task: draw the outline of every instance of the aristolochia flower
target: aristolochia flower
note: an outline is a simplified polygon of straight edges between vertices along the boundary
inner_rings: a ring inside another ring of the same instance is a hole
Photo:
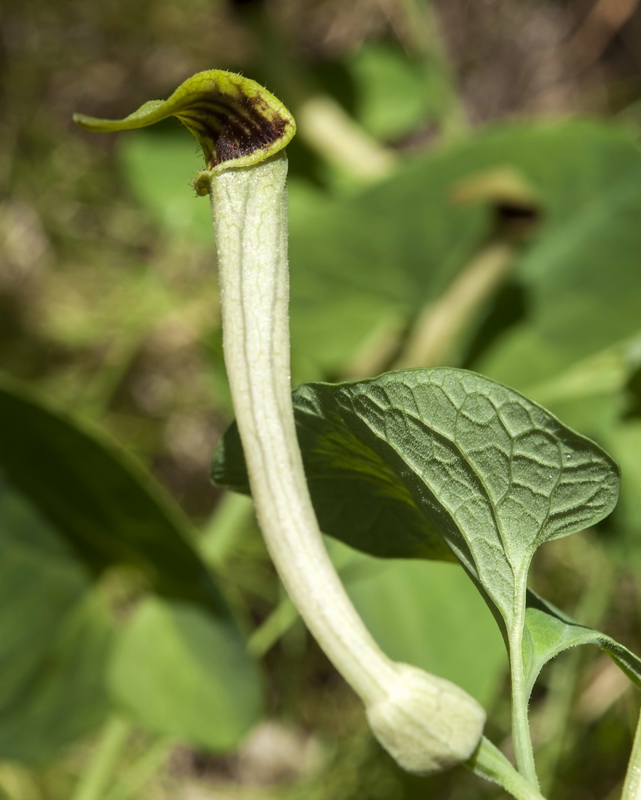
[[[291,396],[289,350],[286,180],[287,162],[283,149],[295,133],[295,122],[287,110],[274,96],[251,80],[226,72],[214,70],[199,73],[182,84],[167,101],[151,101],[121,121],[107,121],[76,115],[75,121],[93,131],[118,131],[148,126],[171,115],[177,116],[196,137],[204,152],[207,168],[194,179],[198,193],[211,195],[220,276],[225,360],[257,514],[270,553],[289,594],[309,628],[332,662],[363,700],[370,726],[381,743],[405,769],[426,774],[468,759],[480,743],[486,714],[475,700],[451,682],[389,659],[374,642],[349,600],[324,547],[308,491],[295,430]]]

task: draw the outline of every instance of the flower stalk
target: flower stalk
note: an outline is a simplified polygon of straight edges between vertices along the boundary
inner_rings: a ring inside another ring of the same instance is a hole
[[[78,116],[79,123],[94,130],[118,130],[147,125],[174,114],[193,132],[204,150],[207,167],[193,182],[199,194],[210,193],[218,253],[225,360],[257,516],[270,554],[289,594],[318,643],[364,703],[372,731],[399,764],[410,771],[427,774],[467,760],[478,746],[486,715],[477,702],[456,685],[418,669],[392,661],[380,650],[352,605],[325,550],[307,486],[296,435],[290,384],[287,239],[286,156],[283,149],[295,133],[295,123],[282,103],[252,81],[221,71],[209,71],[190,78],[166,101],[153,101],[119,123]]]

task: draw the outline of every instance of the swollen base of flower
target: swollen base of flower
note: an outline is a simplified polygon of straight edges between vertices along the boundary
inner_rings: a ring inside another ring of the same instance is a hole
[[[395,664],[396,678],[385,697],[369,706],[366,711],[369,724],[379,742],[401,767],[410,772],[423,775],[439,772],[469,759],[480,742],[486,717],[484,709],[466,692],[451,682],[406,664]]]

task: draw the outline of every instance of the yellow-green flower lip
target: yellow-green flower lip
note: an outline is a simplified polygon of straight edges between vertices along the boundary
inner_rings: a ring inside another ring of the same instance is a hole
[[[203,151],[208,170],[215,171],[229,167],[247,167],[258,163],[275,154],[287,145],[296,132],[295,122],[290,112],[277,98],[256,82],[237,74],[220,70],[210,70],[197,73],[182,83],[168,99],[150,101],[122,120],[98,119],[75,113],[73,118],[76,123],[91,131],[110,132],[136,129],[148,126],[175,115],[196,138]]]

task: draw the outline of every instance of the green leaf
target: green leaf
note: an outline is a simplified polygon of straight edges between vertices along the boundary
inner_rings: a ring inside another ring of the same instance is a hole
[[[211,249],[215,245],[210,212],[206,202],[195,196],[189,185],[189,179],[200,167],[199,158],[194,151],[193,144],[180,129],[173,132],[155,130],[143,131],[120,142],[118,149],[119,160],[125,179],[139,202],[153,214],[165,235],[175,235],[185,240],[196,241]]]
[[[632,151],[628,174],[609,181],[593,194],[591,202],[582,204],[564,224],[548,227],[538,243],[523,258],[517,268],[527,294],[529,310],[527,316],[478,362],[478,367],[499,380],[509,380],[527,390],[536,383],[558,373],[566,367],[634,334],[639,331],[638,298],[638,253],[641,248],[641,231],[635,223],[641,213],[641,199],[638,189],[641,179],[641,156]]]
[[[189,542],[192,533],[188,520],[141,468],[104,435],[46,406],[22,387],[11,381],[0,378],[0,466],[12,483],[62,535],[77,555],[97,574],[115,564],[129,564],[140,568],[156,591],[165,595],[207,604],[216,613],[229,614],[208,571]]]
[[[427,82],[425,65],[407,58],[407,54],[400,49],[381,42],[369,42],[358,48],[347,58],[346,66],[355,85],[356,95],[356,119],[371,135],[384,139],[401,138],[433,115],[434,97]]]
[[[638,264],[641,230],[633,221],[638,218],[641,159],[635,138],[617,127],[581,122],[560,124],[511,124],[482,131],[467,139],[435,150],[403,166],[392,177],[353,196],[324,200],[323,208],[313,216],[293,221],[291,228],[292,326],[295,362],[303,376],[334,375],[383,328],[402,333],[423,309],[438,298],[486,241],[494,223],[489,208],[457,205],[465,184],[497,170],[514,172],[530,189],[542,211],[533,242],[515,261],[509,284],[522,291],[524,312],[515,319],[513,294],[507,293],[481,309],[480,322],[489,318],[488,329],[478,327],[470,363],[479,371],[524,390],[557,374],[561,369],[638,330]]]
[[[132,714],[154,732],[177,737],[216,751],[224,751],[233,748],[262,714],[261,686],[252,663],[248,658],[244,643],[232,628],[193,604],[166,601],[159,598],[148,598],[139,605],[117,644],[109,668],[109,683],[116,699]]]
[[[626,402],[625,392],[632,368],[628,344],[615,346],[591,355],[568,366],[550,379],[537,384],[528,390],[527,395],[555,413],[573,427],[586,432],[602,441],[609,433],[625,410]],[[614,452],[616,460],[620,460]]]
[[[0,758],[39,764],[56,757],[62,748],[100,724],[111,706],[104,680],[103,666],[112,642],[111,626],[99,597],[92,589],[91,575],[55,530],[2,478],[0,473],[0,674]]]
[[[57,584],[30,582],[28,570],[10,563],[6,584],[9,590],[16,582],[23,593],[20,600],[32,615],[27,626],[19,609],[11,606],[11,596],[5,597],[6,611],[13,621],[17,641],[31,629],[57,637],[66,602],[71,607],[80,593],[110,566],[129,564],[144,572],[172,623],[140,622],[137,614],[123,626],[123,642],[118,651],[119,670],[143,676],[148,688],[133,698],[127,690],[117,694],[127,709],[145,722],[153,720],[156,709],[170,707],[173,700],[189,704],[184,692],[167,698],[167,666],[161,661],[166,644],[159,636],[167,634],[189,642],[189,646],[175,651],[172,666],[180,670],[193,661],[192,650],[205,649],[210,657],[207,666],[211,695],[224,694],[226,706],[236,721],[222,731],[218,740],[212,733],[209,744],[222,741],[227,748],[260,714],[260,684],[255,666],[246,651],[245,639],[209,571],[189,542],[191,532],[187,520],[141,469],[103,436],[91,432],[42,404],[9,381],[0,381],[0,467],[20,492],[56,532],[55,546],[73,566],[71,583],[61,586],[61,611],[52,612]],[[177,713],[175,729],[164,729],[201,744],[203,723],[193,714],[186,720]],[[50,553],[54,545],[37,540],[32,557],[56,564]],[[0,533],[0,543],[14,540],[21,528],[14,522]],[[58,680],[63,690],[66,678],[54,671],[51,678],[52,693]],[[101,656],[94,680],[104,680],[105,659]],[[51,651],[45,637],[41,643],[45,660]],[[52,595],[51,602],[40,594],[44,588]],[[21,679],[20,660],[14,674]]]
[[[112,703],[105,684],[103,667],[111,646],[111,633],[105,609],[99,598],[89,595],[67,616],[57,622],[55,640],[36,670],[32,671],[32,682],[27,693],[11,697],[11,703],[2,708],[2,722],[0,726],[0,753],[6,759],[38,764],[52,760],[62,749],[90,732],[105,719]],[[18,669],[18,663],[14,660],[11,668]]]
[[[521,611],[531,557],[540,544],[595,524],[613,509],[618,493],[618,471],[613,461],[595,444],[568,429],[541,407],[500,384],[464,370],[437,368],[389,373],[372,380],[341,384],[309,384],[295,391],[296,421],[310,489],[322,530],[371,555],[413,558],[446,558],[441,537],[494,603],[509,628]],[[228,433],[214,465],[214,479],[240,489],[248,488],[235,429]]]
[[[426,305],[436,300],[469,261],[488,235],[490,216],[486,208],[454,205],[449,196],[458,174],[449,155],[438,154],[428,160],[406,166],[392,177],[356,195],[336,200],[318,197],[312,207],[314,213],[293,215],[290,226],[293,368],[298,376],[314,378],[339,371],[374,339],[373,350],[386,349],[385,335],[390,336],[392,345]]]
[[[546,663],[563,651],[572,647],[585,644],[594,644],[610,657],[637,687],[641,688],[641,659],[625,647],[610,637],[595,630],[577,623],[554,606],[529,591],[526,615],[526,629],[523,641],[524,661],[528,696],[539,673]]]

